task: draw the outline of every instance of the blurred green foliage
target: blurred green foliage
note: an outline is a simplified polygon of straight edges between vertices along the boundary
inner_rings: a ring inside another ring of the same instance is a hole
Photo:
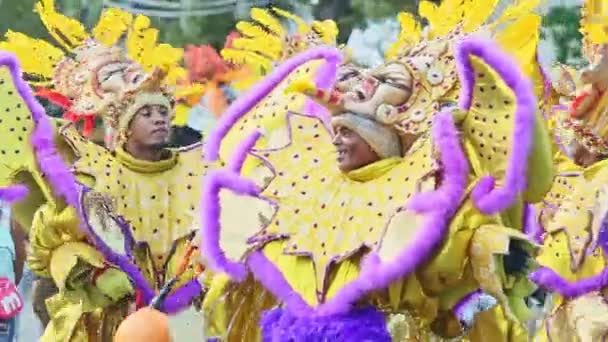
[[[547,14],[543,17],[542,22],[543,29],[542,32],[543,37],[552,39],[555,45],[556,51],[556,58],[560,63],[569,64],[578,64],[581,60],[581,42],[582,36],[579,31],[580,11],[580,7],[576,6],[557,6],[551,8]]]

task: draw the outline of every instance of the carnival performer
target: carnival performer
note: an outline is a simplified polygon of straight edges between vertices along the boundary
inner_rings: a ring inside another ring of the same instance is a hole
[[[574,84],[580,84],[575,90],[576,98],[555,108],[554,117],[556,138],[563,151],[563,158],[556,160],[558,171],[553,185],[544,202],[540,218],[544,229],[543,244],[538,260],[541,267],[530,276],[542,288],[553,295],[547,303],[545,320],[537,335],[537,341],[600,341],[608,335],[606,293],[606,230],[605,226],[607,195],[606,191],[608,144],[606,133],[607,104],[608,98],[605,93],[608,82],[608,41],[605,29],[605,21],[598,21],[593,17],[602,14],[596,10],[601,8],[593,1],[586,1],[582,8],[581,31],[583,35],[583,53],[592,66],[580,74],[580,80],[575,79]]]
[[[14,55],[4,51],[0,56],[0,84],[3,110],[0,128],[5,137],[0,154],[0,183],[6,196],[16,197],[26,185],[30,193],[13,207],[13,213],[21,226],[29,230],[31,250],[27,263],[36,274],[53,280],[60,292],[46,301],[51,320],[41,341],[110,341],[116,327],[134,307],[147,305],[160,290],[168,286],[173,289],[161,310],[191,324],[178,338],[198,340],[203,338],[198,311],[192,305],[206,292],[200,268],[189,256],[199,254],[191,242],[198,227],[199,177],[213,165],[202,163],[201,143],[178,150],[166,149],[173,109],[171,86],[186,72],[178,66],[183,51],[156,42],[157,31],[152,27],[148,18],[113,9],[105,11],[90,35],[78,21],[56,13],[52,0],[43,0],[35,6],[43,22],[62,49],[10,30],[0,47],[17,55],[30,81],[39,86],[37,93],[65,106],[68,118],[76,121],[84,118],[86,127],[93,119],[102,116],[106,128],[105,147],[96,144],[81,136],[73,123],[59,123],[53,127],[24,81]],[[124,36],[125,49],[117,46]]]
[[[327,121],[306,112],[282,114],[288,123],[290,141],[279,149],[252,148],[259,132],[246,139],[226,169],[209,172],[203,187],[201,247],[207,251],[208,266],[222,274],[215,277],[204,306],[211,318],[209,331],[221,340],[308,341],[336,340],[425,341],[463,337],[473,340],[527,340],[525,296],[532,292],[525,260],[536,248],[521,231],[523,202],[540,202],[552,182],[551,152],[547,133],[537,111],[534,85],[516,65],[526,65],[525,74],[539,73],[536,57],[539,18],[527,8],[515,6],[492,25],[479,27],[494,10],[493,2],[482,1],[465,3],[448,1],[438,7],[423,1],[420,12],[431,22],[425,37],[413,16],[409,14],[399,49],[381,67],[339,80],[330,92],[314,85],[310,79],[290,81],[287,90],[303,92],[318,101],[332,114]],[[235,123],[234,129],[241,129],[240,121],[265,114],[260,108],[275,103],[284,90],[279,68],[230,108],[219,126]],[[258,198],[265,222],[231,231],[218,220],[224,207],[218,192],[223,189]],[[273,176],[268,186],[261,188],[240,173],[248,151],[260,157]],[[512,23],[493,37],[517,57],[509,58],[497,44],[474,36],[478,31],[488,33],[505,20]],[[323,57],[335,75],[338,65],[339,51],[319,48],[305,52]],[[241,247],[225,248],[224,236],[241,237]],[[206,157],[215,160],[219,150],[208,144]],[[210,140],[221,138],[225,131],[217,130]]]

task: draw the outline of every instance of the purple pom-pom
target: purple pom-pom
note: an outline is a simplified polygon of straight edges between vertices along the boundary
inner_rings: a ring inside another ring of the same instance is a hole
[[[356,341],[366,341],[391,342],[391,337],[387,329],[384,314],[371,307],[366,308],[353,310],[345,314],[328,316],[306,317],[297,317],[291,314],[288,310],[280,308],[267,311],[263,314],[260,324],[262,328],[262,342],[318,342],[333,341],[337,342]]]

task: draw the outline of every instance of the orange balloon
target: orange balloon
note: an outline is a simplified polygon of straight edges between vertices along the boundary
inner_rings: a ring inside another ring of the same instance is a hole
[[[114,337],[114,342],[171,342],[169,330],[169,324],[167,315],[151,307],[144,307],[127,317],[119,326]]]

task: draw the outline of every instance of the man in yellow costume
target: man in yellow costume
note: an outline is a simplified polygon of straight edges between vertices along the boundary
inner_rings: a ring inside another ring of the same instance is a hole
[[[606,3],[601,1],[586,1],[582,9],[581,31],[583,35],[583,52],[592,67],[581,72],[580,79],[572,78],[570,88],[574,88],[574,98],[557,107],[553,115],[556,137],[565,152],[557,161],[558,171],[552,187],[546,198],[540,219],[545,231],[543,245],[538,260],[541,267],[530,276],[539,286],[552,293],[552,298],[548,302],[545,320],[537,335],[537,341],[600,341],[608,335],[606,293],[606,214],[608,170],[606,166],[608,153],[608,140],[606,134],[608,72],[608,45],[605,16]]]
[[[0,128],[4,138],[0,154],[0,184],[6,197],[22,195],[25,185],[30,193],[13,207],[16,220],[29,231],[31,246],[28,262],[33,271],[55,283],[60,292],[45,302],[51,317],[42,341],[110,341],[118,324],[138,306],[147,305],[167,284],[173,288],[161,309],[179,319],[181,338],[202,339],[199,314],[193,304],[205,294],[205,287],[200,268],[190,257],[198,253],[192,242],[198,228],[199,177],[214,165],[201,162],[201,143],[178,150],[166,149],[173,112],[172,87],[185,71],[178,66],[183,51],[156,42],[157,31],[150,27],[150,19],[114,9],[106,10],[90,35],[79,22],[55,12],[53,0],[43,0],[35,6],[43,22],[60,47],[10,31],[0,45],[0,82],[3,111]],[[107,130],[105,147],[97,145],[81,136],[74,123],[63,121],[51,124],[23,78],[15,54],[33,85],[46,87],[36,92],[68,105],[72,120],[101,116]],[[124,38],[124,49],[118,41]]]
[[[511,60],[497,45],[472,35],[491,13],[496,3],[445,1],[439,8],[423,1],[421,11],[430,21],[431,29],[424,35],[412,15],[400,16],[404,33],[398,47],[383,66],[373,70],[345,72],[331,91],[318,88],[309,79],[290,76],[280,83],[271,74],[266,83],[250,89],[251,101],[234,116],[232,129],[240,130],[249,118],[267,115],[266,107],[281,106],[280,97],[289,102],[286,90],[301,92],[322,103],[331,116],[327,118],[311,117],[308,113],[283,113],[290,140],[281,149],[252,148],[259,133],[246,140],[225,170],[211,171],[203,187],[203,229],[200,236],[209,267],[224,274],[215,276],[204,305],[211,335],[226,341],[428,341],[454,339],[524,341],[528,338],[523,323],[529,317],[523,299],[534,290],[526,278],[526,260],[535,247],[522,232],[524,202],[540,202],[553,180],[549,137],[537,112],[534,86],[516,65],[526,66],[524,72],[532,76],[540,72],[535,62],[539,17],[529,14],[530,8],[515,6],[494,24],[518,18],[493,37],[518,58]],[[241,226],[237,232],[223,225],[222,188],[260,199],[260,209],[267,220],[259,225]],[[273,180],[262,188],[240,174],[248,171],[248,152],[261,158]],[[312,49],[309,52],[323,57],[335,74],[340,63],[338,50]],[[212,160],[222,153],[209,144],[206,156]],[[493,34],[496,26],[482,27],[479,31]],[[280,84],[277,88],[268,86],[269,78]],[[220,137],[231,129],[217,130]]]

